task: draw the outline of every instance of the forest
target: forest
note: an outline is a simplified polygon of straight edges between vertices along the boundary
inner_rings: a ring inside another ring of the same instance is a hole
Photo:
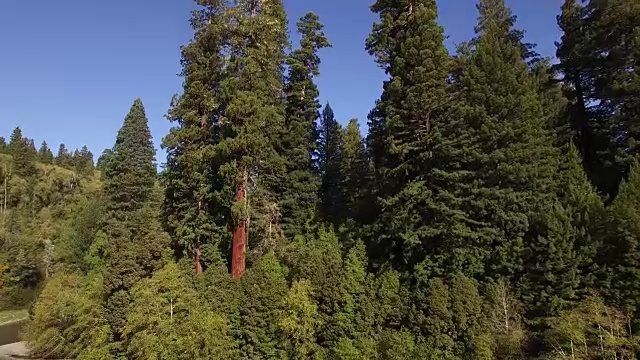
[[[160,142],[167,159],[157,159],[142,99],[134,100],[112,146],[96,159],[87,147],[70,152],[63,143],[55,155],[44,141],[39,149],[18,127],[0,142],[0,310],[29,309],[29,319],[23,334],[32,356],[50,359],[292,359],[387,360],[414,359],[637,359],[640,355],[640,72],[640,2],[636,0],[564,0],[557,21],[562,33],[555,59],[542,58],[525,38],[505,0],[478,0],[475,36],[448,51],[435,0],[376,0],[370,8],[377,17],[364,48],[388,76],[362,133],[357,119],[336,119],[329,103],[321,105],[315,81],[320,74],[321,50],[332,46],[316,13],[305,14],[291,30],[282,0],[197,0],[190,20],[192,39],[180,49],[183,89],[172,100],[166,116],[173,126]],[[289,33],[297,31],[300,41],[292,45]]]

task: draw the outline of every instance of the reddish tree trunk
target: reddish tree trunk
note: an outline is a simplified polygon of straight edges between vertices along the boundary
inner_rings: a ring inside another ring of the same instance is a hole
[[[247,243],[248,225],[246,215],[244,214],[239,218],[234,232],[232,250],[232,279],[239,279],[244,274],[245,268],[245,255]],[[235,199],[237,201],[246,201],[248,178],[246,168],[243,172],[243,177],[242,182],[237,191]]]
[[[196,276],[200,276],[202,273],[202,268],[200,262],[200,252],[199,248],[196,249],[195,266],[195,274]]]

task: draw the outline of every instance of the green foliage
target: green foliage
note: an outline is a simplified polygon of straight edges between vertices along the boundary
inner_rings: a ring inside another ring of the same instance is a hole
[[[68,169],[73,169],[73,159],[72,155],[66,148],[65,144],[60,144],[59,147],[56,157],[54,159],[54,164],[61,167]]]
[[[615,358],[632,358],[636,352],[639,344],[637,339],[629,333],[628,323],[629,319],[625,314],[616,309],[607,307],[599,296],[591,296],[576,305],[574,309],[563,312],[557,317],[549,320],[549,329],[545,334],[545,340],[553,351],[549,351],[547,358],[552,359],[592,359]]]
[[[323,33],[323,26],[315,13],[307,13],[297,22],[298,32],[301,36],[299,48],[295,50],[287,57],[286,62],[289,70],[285,84],[286,104],[285,133],[282,141],[283,153],[287,166],[287,179],[282,186],[284,187],[281,197],[282,220],[284,233],[291,238],[305,230],[306,225],[316,214],[319,180],[314,169],[313,158],[316,153],[317,135],[315,122],[320,115],[318,111],[320,105],[317,99],[319,92],[314,82],[314,77],[319,75],[320,59],[316,53],[321,49],[331,46]]]
[[[13,157],[13,163],[12,165],[13,173],[21,177],[28,178],[34,176],[36,173],[35,161],[36,163],[36,152],[32,145],[32,141],[22,136],[22,130],[17,126],[12,133],[8,147],[10,153]]]
[[[329,46],[317,15],[308,12],[297,24],[300,45],[288,53],[287,17],[282,0],[196,0],[190,21],[194,36],[181,50],[183,90],[173,99],[168,117],[174,126],[161,143],[168,155],[165,169],[158,179],[151,135],[142,101],[135,100],[112,148],[103,152],[94,169],[93,156],[86,146],[70,153],[62,143],[55,159],[44,141],[39,152],[17,127],[8,143],[0,137],[0,309],[32,307],[24,336],[35,357],[88,359],[500,359],[630,359],[638,356],[638,299],[640,295],[640,165],[637,158],[639,8],[636,0],[564,2],[558,22],[563,32],[555,67],[536,53],[503,0],[479,0],[475,38],[461,44],[453,57],[446,50],[436,0],[377,0],[370,8],[378,17],[365,46],[388,75],[380,97],[369,116],[369,131],[364,141],[356,119],[342,127],[328,104],[319,115],[319,51]],[[239,279],[229,276],[228,263],[233,232],[241,219],[248,224],[246,273]],[[193,278],[196,253],[204,271]]]
[[[628,179],[622,181],[616,198],[608,209],[607,234],[606,241],[599,250],[600,262],[603,266],[600,285],[605,295],[611,298],[615,304],[626,310],[633,311],[638,311],[638,301],[640,294],[640,260],[637,249],[640,243],[640,166],[637,161],[634,161],[629,171]]]
[[[566,156],[561,199],[564,207],[571,217],[571,223],[574,233],[574,249],[578,264],[578,279],[580,283],[578,292],[584,294],[598,286],[596,278],[600,267],[605,264],[598,261],[598,253],[601,246],[600,242],[603,236],[603,225],[605,221],[605,207],[602,200],[589,180],[583,168],[579,153],[575,146],[570,145]]]
[[[105,310],[101,304],[101,275],[93,274],[83,279],[80,274],[61,271],[51,278],[40,295],[37,302],[32,310],[32,317],[25,330],[25,336],[30,349],[33,355],[54,358],[77,357],[87,359],[112,359],[109,355],[110,343],[110,329],[105,317]]]
[[[331,222],[336,223],[341,219],[339,212],[342,207],[340,195],[340,158],[342,150],[341,127],[335,118],[333,110],[327,102],[323,110],[318,130],[319,136],[318,161],[318,166],[321,176],[321,184],[320,191],[322,195],[321,199],[320,210],[323,218]]]
[[[237,356],[234,342],[225,318],[203,307],[194,288],[190,287],[189,276],[174,263],[169,263],[150,278],[139,282],[131,291],[132,303],[127,312],[127,321],[122,335],[128,359],[228,359]]]
[[[524,294],[523,298],[530,306],[529,318],[535,319],[541,316],[553,316],[566,307],[568,302],[576,298],[576,289],[579,285],[578,270],[578,260],[575,250],[575,231],[571,223],[570,214],[559,204],[555,204],[546,210],[540,220],[532,219],[532,225],[538,234],[537,238],[533,239],[527,248],[524,261],[527,265],[525,272],[524,280],[520,286]]]
[[[634,121],[638,110],[637,90],[640,85],[637,75],[638,60],[640,55],[637,50],[640,39],[637,28],[639,5],[634,1],[585,1],[566,0],[557,21],[564,33],[558,46],[557,57],[561,62],[555,66],[564,76],[563,80],[566,85],[570,104],[565,118],[572,138],[584,158],[584,164],[589,177],[600,190],[609,195],[615,195],[618,183],[625,173],[630,160],[638,153],[638,128]]]
[[[164,138],[162,144],[167,153],[166,169],[162,176],[165,192],[164,215],[168,230],[172,236],[174,250],[179,256],[194,257],[196,248],[205,247],[217,248],[223,240],[223,236],[229,236],[228,230],[224,225],[224,216],[230,216],[229,211],[222,213],[223,204],[229,204],[234,189],[223,189],[221,184],[214,180],[220,164],[214,160],[213,144],[218,141],[220,133],[214,125],[222,115],[220,106],[221,84],[224,73],[225,59],[222,52],[228,38],[226,19],[227,4],[223,1],[197,1],[198,8],[192,15],[190,22],[194,32],[193,39],[181,50],[182,74],[184,81],[182,94],[173,99],[167,118],[175,125]],[[205,268],[212,259],[208,251],[202,251],[202,261]]]
[[[415,332],[419,334],[421,343],[434,358],[464,358],[465,354],[478,359],[492,359],[492,335],[487,331],[489,323],[485,311],[485,302],[479,294],[476,282],[461,274],[457,274],[447,281],[440,278],[429,279],[426,283],[419,284],[414,294],[413,306],[410,313],[410,319]]]
[[[285,299],[284,308],[285,309],[279,321],[279,326],[288,344],[289,359],[320,359],[324,358],[321,349],[315,341],[315,334],[316,330],[321,324],[316,304],[311,295],[311,284],[306,280],[300,280],[293,283]]]
[[[235,329],[235,337],[238,341],[240,352],[239,358],[246,359],[260,359],[264,358],[277,359],[285,358],[286,350],[284,344],[280,341],[278,320],[284,306],[288,288],[286,277],[286,268],[278,261],[273,253],[268,253],[261,258],[242,278],[239,306],[239,327]]]
[[[123,125],[118,133],[113,150],[113,155],[105,174],[105,193],[108,197],[107,208],[109,215],[119,221],[123,221],[127,213],[141,209],[150,199],[156,176],[155,155],[144,107],[140,99],[136,99],[125,119]]]
[[[53,162],[54,157],[52,152],[49,148],[46,142],[47,141],[43,141],[39,150],[38,151],[38,161],[45,164],[52,164]]]
[[[104,173],[108,167],[109,161],[110,161],[113,154],[113,151],[110,149],[105,149],[98,159],[96,163],[96,169]]]

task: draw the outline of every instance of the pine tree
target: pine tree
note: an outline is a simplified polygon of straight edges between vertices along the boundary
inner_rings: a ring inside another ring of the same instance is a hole
[[[535,238],[529,240],[524,254],[525,272],[523,280],[518,284],[524,300],[528,306],[528,319],[534,322],[544,317],[555,316],[568,307],[569,303],[577,298],[576,291],[579,284],[578,270],[579,260],[576,253],[575,230],[571,222],[571,215],[559,202],[552,205],[538,217],[530,217],[531,226],[536,232]]]
[[[239,358],[248,359],[269,359],[284,358],[285,346],[280,340],[278,318],[283,311],[283,307],[287,293],[286,269],[275,257],[273,253],[266,253],[254,267],[250,268],[242,279],[239,316],[241,324],[237,330],[236,338],[239,342],[240,354]]]
[[[568,153],[564,159],[564,166],[561,196],[562,204],[567,210],[571,218],[571,223],[575,233],[575,250],[578,261],[578,272],[580,284],[581,295],[586,295],[597,286],[595,278],[600,266],[596,260],[602,238],[602,226],[604,219],[604,203],[589,180],[584,170],[579,152],[576,147],[570,144]]]
[[[491,339],[487,330],[488,324],[488,318],[485,313],[485,305],[478,291],[477,282],[460,274],[455,274],[448,279],[434,278],[419,283],[412,295],[414,304],[409,313],[410,325],[418,335],[426,358],[443,358],[460,359],[468,356],[475,359],[492,359]]]
[[[514,276],[522,269],[521,253],[526,238],[536,239],[539,234],[529,225],[537,218],[539,213],[549,209],[558,187],[558,177],[559,153],[541,105],[541,100],[522,53],[521,47],[514,43],[511,37],[510,21],[511,13],[502,0],[484,0],[479,3],[478,39],[471,54],[465,59],[460,76],[456,81],[457,94],[462,102],[455,112],[464,119],[464,143],[460,143],[462,168],[471,174],[463,191],[467,216],[472,219],[476,242],[480,242],[479,254],[484,254],[485,276],[492,278],[500,275]]]
[[[52,164],[53,162],[53,155],[52,151],[48,148],[46,141],[43,141],[39,150],[38,151],[38,161],[39,161],[46,164]]]
[[[84,175],[90,174],[93,169],[94,165],[93,160],[93,155],[84,144],[80,151],[76,150],[74,153],[73,158],[74,167],[77,172]]]
[[[140,99],[136,99],[118,132],[111,159],[105,173],[106,215],[105,232],[109,238],[105,253],[107,266],[105,277],[106,306],[108,313],[108,319],[114,334],[114,340],[118,343],[125,325],[125,314],[131,299],[129,291],[138,280],[150,276],[153,271],[161,267],[168,242],[167,236],[162,231],[159,221],[157,193],[154,189],[156,176],[155,155],[144,107]]]
[[[225,202],[218,211],[232,215],[226,218],[226,225],[230,219],[235,223],[232,256],[232,274],[234,278],[241,277],[245,267],[245,252],[249,244],[263,250],[273,247],[282,238],[280,222],[281,214],[277,197],[286,174],[286,162],[279,152],[284,131],[286,110],[283,95],[283,67],[285,59],[284,49],[288,46],[286,16],[282,2],[278,0],[257,3],[249,0],[242,0],[232,10],[233,22],[238,25],[231,39],[231,59],[227,69],[229,76],[224,80],[222,102],[226,104],[224,122],[219,130],[224,136],[214,147],[214,152],[218,156],[216,160],[220,167],[217,174],[227,190]],[[228,193],[228,189],[235,189],[234,193]]]
[[[201,255],[200,260],[205,269],[210,262],[216,262],[222,250],[228,250],[230,234],[227,221],[231,214],[228,210],[230,189],[226,189],[217,174],[223,164],[213,147],[226,134],[222,127],[224,106],[221,95],[227,61],[223,52],[225,47],[229,43],[230,31],[228,23],[229,9],[225,1],[196,0],[198,8],[192,15],[190,22],[194,32],[193,38],[182,50],[182,76],[184,80],[182,94],[174,98],[167,118],[175,124],[163,141],[162,146],[167,152],[166,169],[162,177],[165,189],[164,215],[166,223],[173,240],[173,248],[178,257],[195,258],[198,251]]]
[[[557,18],[558,24],[562,30],[563,34],[560,42],[556,43],[557,49],[556,55],[560,62],[555,67],[561,74],[569,104],[564,115],[565,136],[572,140],[576,145],[583,159],[583,164],[591,180],[603,190],[608,191],[609,185],[605,185],[599,175],[607,165],[601,161],[607,162],[611,160],[598,155],[608,148],[608,141],[604,135],[602,125],[597,120],[593,109],[590,105],[595,98],[594,79],[595,75],[591,68],[592,64],[590,45],[592,43],[590,31],[584,29],[588,24],[585,18],[587,11],[580,1],[574,0],[566,0],[563,5],[561,14]],[[617,184],[620,178],[612,180]]]
[[[315,217],[319,183],[317,175],[314,171],[313,158],[316,152],[317,135],[316,130],[316,121],[320,115],[317,109],[321,107],[317,99],[319,92],[313,80],[319,73],[320,59],[317,54],[318,50],[331,46],[322,31],[323,27],[315,13],[307,13],[297,22],[298,32],[301,36],[300,47],[292,52],[287,58],[286,62],[289,69],[285,85],[285,93],[287,98],[285,128],[283,143],[283,152],[287,167],[288,178],[285,182],[281,201],[282,221],[285,234],[290,238],[303,232],[306,223]]]
[[[8,146],[10,153],[13,157],[13,168],[15,174],[21,177],[28,178],[34,176],[36,173],[35,160],[36,162],[36,152],[33,148],[33,141],[23,137],[21,129],[17,126],[12,133]]]
[[[7,152],[8,150],[8,146],[4,137],[0,137],[0,154],[3,154]]]
[[[586,19],[589,24],[582,30],[594,35],[590,50],[590,58],[595,60],[591,65],[596,76],[594,84],[598,102],[594,104],[597,110],[597,116],[606,116],[606,134],[614,146],[615,164],[618,172],[623,175],[629,163],[640,151],[640,128],[637,123],[637,118],[640,111],[640,79],[637,74],[640,69],[640,35],[637,30],[640,19],[637,15],[640,11],[640,3],[634,0],[608,1],[599,1],[591,0],[586,7]]]
[[[469,183],[468,174],[462,171],[459,154],[466,135],[460,133],[464,126],[456,122],[459,116],[449,116],[451,101],[447,81],[453,66],[444,44],[443,28],[437,24],[437,7],[435,1],[425,1],[405,3],[376,2],[371,9],[380,14],[381,23],[375,24],[368,42],[368,50],[391,77],[384,85],[383,94],[369,117],[368,149],[374,166],[375,194],[380,200],[369,247],[374,265],[381,266],[388,261],[406,277],[432,276],[461,271],[468,274],[478,274],[484,271],[483,259],[489,250],[481,248],[484,239],[470,228],[479,224],[468,218],[461,206],[460,187]]]
[[[320,212],[323,218],[333,223],[337,223],[342,220],[338,212],[344,206],[340,202],[340,160],[342,149],[341,127],[335,118],[333,111],[328,102],[323,110],[319,126],[318,167],[321,176],[320,197]]]
[[[637,140],[639,132],[634,120],[640,108],[637,93],[640,83],[636,76],[639,57],[637,50],[640,39],[636,31],[640,7],[634,0],[614,1],[596,1],[580,2],[576,0],[565,0],[558,23],[563,31],[562,39],[557,45],[557,56],[560,62],[556,67],[562,74],[571,106],[565,117],[574,140],[584,159],[584,165],[591,180],[605,194],[614,195],[631,157],[638,152]]]
[[[281,316],[279,322],[279,327],[285,335],[287,346],[287,350],[290,359],[299,359],[320,358],[322,348],[316,343],[315,334],[316,330],[321,324],[317,310],[317,305],[311,296],[312,288],[311,284],[305,280],[300,280],[293,283],[285,299],[284,312]]]
[[[108,197],[107,204],[107,210],[112,218],[121,221],[125,221],[128,214],[140,209],[150,201],[156,176],[155,153],[143,104],[140,99],[136,99],[125,119],[123,125],[119,130],[113,150],[113,155],[105,174],[105,193]]]
[[[342,208],[337,211],[337,216],[341,219],[352,219],[359,223],[365,222],[368,218],[369,211],[368,207],[371,200],[371,195],[369,190],[370,172],[370,168],[364,141],[361,135],[359,125],[357,119],[351,119],[341,134],[342,142],[342,151],[338,160],[340,168],[340,193]]]
[[[634,312],[638,311],[638,301],[640,294],[640,253],[637,249],[640,245],[640,198],[640,166],[636,160],[632,163],[627,180],[622,181],[616,198],[608,209],[608,224],[606,230],[606,237],[598,254],[599,262],[603,264],[598,285],[609,300],[624,310]]]
[[[105,149],[98,159],[96,163],[96,169],[104,173],[108,167],[108,164],[110,160],[113,153],[111,149]]]
[[[61,167],[69,169],[73,169],[73,160],[72,155],[66,148],[65,144],[60,144],[59,147],[56,157],[54,159],[54,164],[55,164]]]

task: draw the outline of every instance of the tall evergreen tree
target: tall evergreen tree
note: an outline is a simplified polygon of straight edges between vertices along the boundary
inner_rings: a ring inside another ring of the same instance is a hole
[[[448,116],[451,97],[448,91],[447,78],[453,67],[444,44],[443,28],[437,24],[437,2],[424,0],[411,3],[379,1],[372,6],[373,11],[379,13],[381,21],[375,25],[367,45],[370,53],[374,55],[391,78],[384,83],[383,94],[369,117],[368,146],[374,167],[376,182],[374,186],[379,202],[379,212],[374,223],[370,249],[375,266],[387,262],[411,278],[463,271],[469,275],[483,272],[482,256],[487,249],[479,250],[480,238],[468,228],[471,222],[460,207],[462,199],[458,198],[459,184],[468,182],[460,168],[460,159],[455,157],[462,144],[456,137],[463,126],[454,122],[455,117]]]
[[[575,234],[575,251],[578,262],[578,275],[580,283],[580,295],[585,296],[597,286],[596,277],[602,265],[597,262],[597,255],[601,246],[604,217],[604,203],[589,180],[583,167],[580,153],[574,145],[570,143],[568,152],[564,159],[564,165],[560,198],[563,205],[568,211]]]
[[[342,208],[339,210],[337,215],[342,219],[351,219],[361,223],[365,222],[368,218],[369,211],[368,206],[368,202],[372,200],[369,189],[370,173],[370,167],[366,152],[364,140],[361,135],[359,125],[357,119],[351,119],[341,135],[343,145],[339,160],[340,170],[340,187]]]
[[[214,148],[220,168],[217,175],[222,179],[226,189],[235,189],[234,193],[225,195],[227,203],[220,209],[233,215],[225,221],[235,221],[233,242],[232,273],[235,278],[241,276],[244,270],[244,253],[249,245],[262,249],[271,247],[281,239],[281,210],[278,205],[280,187],[286,175],[286,163],[278,150],[282,145],[286,111],[283,95],[283,70],[285,58],[284,50],[288,46],[286,14],[281,0],[259,2],[244,0],[237,3],[232,12],[237,28],[231,39],[231,58],[228,68],[229,75],[223,86],[223,101],[226,105],[221,131],[226,134]]]
[[[74,153],[73,158],[74,167],[77,172],[85,175],[90,173],[93,169],[94,165],[93,158],[93,154],[88,149],[86,145],[82,145],[84,146],[78,151],[77,149]]]
[[[106,222],[104,230],[108,237],[105,253],[107,268],[104,281],[108,319],[114,334],[114,340],[118,342],[124,328],[126,311],[131,299],[129,291],[139,279],[151,276],[152,272],[160,268],[165,254],[165,248],[168,244],[168,239],[161,229],[159,219],[157,195],[154,190],[156,174],[155,155],[144,107],[140,99],[136,99],[125,119],[123,125],[119,131],[113,149],[113,154],[105,173],[104,185],[106,197]]]
[[[320,74],[319,70],[320,60],[317,53],[320,49],[331,46],[323,33],[323,26],[315,13],[307,13],[297,23],[298,32],[301,36],[300,47],[292,52],[287,58],[286,63],[289,69],[285,85],[285,92],[287,98],[285,128],[283,143],[283,152],[287,165],[288,178],[285,182],[281,202],[282,220],[285,234],[290,237],[303,232],[306,223],[315,217],[316,208],[318,204],[318,195],[319,179],[314,171],[313,162],[317,144],[316,121],[320,115],[318,110],[320,106],[318,99],[319,92],[312,78]]]
[[[0,153],[6,153],[7,151],[7,146],[6,139],[4,137],[0,137]]]
[[[119,130],[113,150],[113,156],[105,173],[105,193],[108,197],[107,210],[113,218],[119,221],[125,221],[128,214],[140,209],[150,201],[156,177],[155,152],[143,104],[140,99],[136,99],[125,119],[123,125]]]
[[[230,40],[230,31],[228,23],[229,9],[226,1],[197,0],[198,9],[192,14],[190,22],[194,32],[193,38],[182,50],[182,62],[183,92],[174,98],[168,116],[169,120],[175,124],[163,141],[162,146],[167,152],[166,170],[163,175],[165,190],[164,215],[167,226],[172,237],[174,250],[179,258],[186,256],[194,259],[197,251],[201,253],[200,261],[204,267],[219,260],[220,250],[228,250],[230,233],[227,221],[231,214],[222,206],[230,201],[226,198],[232,190],[224,189],[224,185],[216,175],[222,164],[216,157],[213,146],[226,134],[222,127],[224,106],[221,95],[227,62],[223,52]]]
[[[343,207],[340,203],[340,160],[342,144],[341,127],[335,118],[333,111],[328,102],[323,109],[318,131],[319,135],[318,156],[318,169],[321,175],[320,198],[320,213],[324,219],[337,224],[341,219],[337,212]]]
[[[39,150],[38,151],[38,160],[43,163],[48,164],[52,164],[53,162],[54,157],[52,152],[49,148],[46,142],[47,141],[43,141]]]
[[[284,311],[283,307],[287,291],[286,268],[277,260],[272,252],[268,252],[251,268],[241,280],[241,296],[239,313],[240,317],[240,324],[236,336],[239,344],[240,352],[239,358],[248,359],[280,359],[285,358],[285,346],[279,339],[278,317]]]
[[[20,127],[16,127],[12,133],[8,146],[10,153],[13,157],[13,168],[16,175],[27,178],[36,175],[36,170],[35,164],[36,158],[36,152],[33,146],[33,141],[23,137]]]
[[[637,32],[639,4],[633,0],[613,1],[589,1],[565,0],[558,23],[563,31],[562,39],[557,45],[557,56],[560,62],[556,67],[563,76],[571,106],[565,117],[574,140],[584,159],[584,165],[590,178],[600,190],[609,195],[615,195],[619,181],[626,172],[630,158],[638,152],[637,140],[639,131],[634,121],[640,108],[637,93],[640,83],[637,76],[637,69],[640,55],[637,50],[640,38]]]
[[[65,145],[66,144],[60,144],[59,147],[56,157],[54,159],[54,164],[69,169],[73,169],[73,160],[72,155],[67,149]]]
[[[522,269],[521,254],[526,239],[535,239],[541,234],[530,226],[542,211],[549,210],[558,186],[559,153],[543,110],[540,98],[521,49],[511,38],[510,18],[511,13],[502,0],[484,0],[479,3],[478,41],[462,67],[461,75],[456,81],[457,94],[462,102],[455,112],[464,118],[465,143],[460,143],[462,167],[472,175],[464,189],[466,213],[474,221],[473,226],[480,236],[474,236],[481,245],[479,254],[485,255],[484,270],[486,277],[513,276]]]
[[[113,156],[113,151],[110,149],[105,149],[102,153],[98,159],[96,163],[96,169],[104,173],[106,170],[108,166],[108,162],[110,161],[112,154]]]
[[[639,310],[640,288],[640,238],[640,166],[636,159],[632,164],[627,180],[622,181],[616,198],[608,209],[608,218],[606,230],[606,236],[598,253],[599,263],[603,264],[599,280],[599,287],[609,300],[623,309],[635,313]]]

